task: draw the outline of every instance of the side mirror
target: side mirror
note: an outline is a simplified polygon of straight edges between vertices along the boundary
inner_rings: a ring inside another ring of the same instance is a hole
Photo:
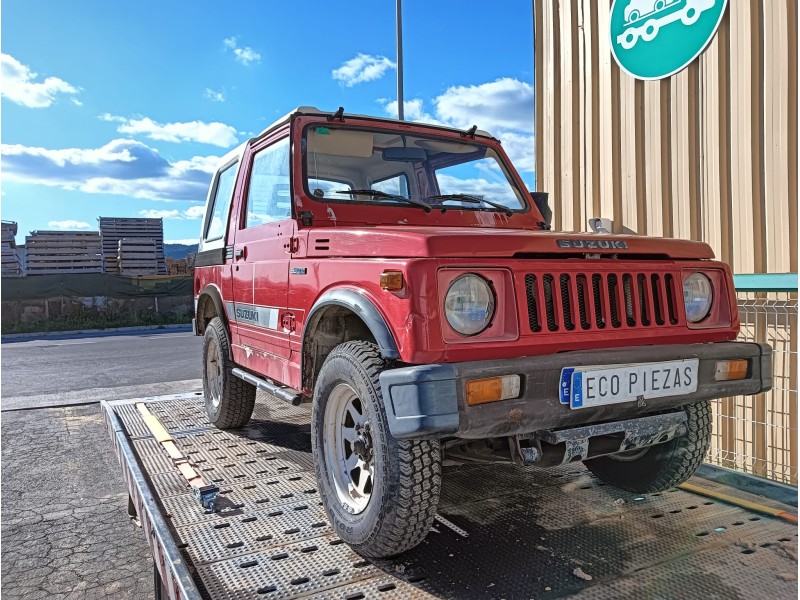
[[[530,194],[537,208],[544,219],[544,229],[551,230],[552,216],[552,212],[548,202],[549,193],[547,192],[529,191]]]

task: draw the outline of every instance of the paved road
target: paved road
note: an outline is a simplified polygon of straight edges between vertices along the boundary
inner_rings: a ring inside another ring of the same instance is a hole
[[[199,388],[201,341],[188,332],[144,332],[108,335],[69,335],[2,343],[2,488],[2,553],[1,594],[6,598],[152,598],[152,564],[145,538],[126,516],[127,493],[97,402],[103,399],[126,398],[190,391]]]
[[[2,398],[0,408],[4,411],[23,408],[35,408],[47,406],[59,406],[119,398],[126,398],[183,392],[198,388],[201,374],[201,339],[186,331],[174,332],[147,331],[121,334],[77,334],[54,337],[8,341],[2,344]]]

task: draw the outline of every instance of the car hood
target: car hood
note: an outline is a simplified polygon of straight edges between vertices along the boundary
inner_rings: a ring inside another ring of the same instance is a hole
[[[333,256],[401,258],[432,257],[484,257],[531,258],[563,255],[608,254],[629,255],[633,258],[690,259],[714,259],[713,251],[707,244],[695,241],[628,235],[554,232],[491,228],[427,228],[382,226],[378,227],[324,228],[309,230],[307,241],[307,257]]]

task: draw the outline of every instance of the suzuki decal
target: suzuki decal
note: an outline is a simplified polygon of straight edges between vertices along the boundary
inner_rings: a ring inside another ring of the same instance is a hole
[[[245,324],[267,329],[278,330],[278,321],[279,309],[271,307],[258,306],[250,304],[228,302],[227,307],[230,320],[238,323]]]
[[[626,241],[618,240],[575,240],[561,239],[557,241],[557,245],[561,248],[584,249],[627,249],[628,245]]]

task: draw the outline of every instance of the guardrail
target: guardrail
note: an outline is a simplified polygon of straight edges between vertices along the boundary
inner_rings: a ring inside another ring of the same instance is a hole
[[[771,392],[755,396],[726,398],[713,401],[713,432],[707,462],[796,486],[798,482],[797,413],[798,379],[797,365],[798,351],[798,273],[788,274],[747,274],[734,276],[737,293],[741,326],[740,341],[768,342],[773,348],[774,380]]]

